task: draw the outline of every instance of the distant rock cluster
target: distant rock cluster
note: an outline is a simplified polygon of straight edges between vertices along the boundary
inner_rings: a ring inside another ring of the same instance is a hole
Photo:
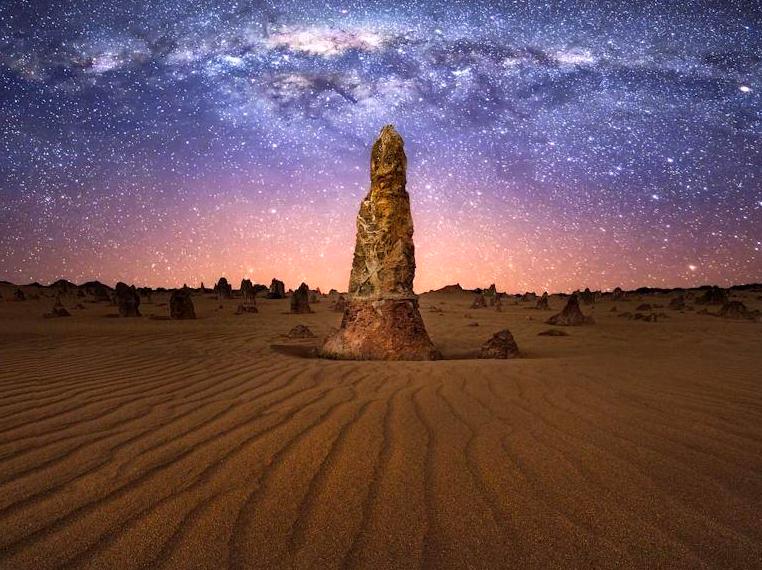
[[[595,323],[592,317],[584,315],[580,308],[577,294],[572,294],[569,298],[565,307],[561,312],[549,318],[545,323],[560,326],[578,326],[591,324]]]
[[[119,315],[122,317],[140,317],[141,315],[139,307],[141,301],[136,289],[134,286],[129,286],[122,282],[118,282],[115,288],[115,299],[118,309]]]

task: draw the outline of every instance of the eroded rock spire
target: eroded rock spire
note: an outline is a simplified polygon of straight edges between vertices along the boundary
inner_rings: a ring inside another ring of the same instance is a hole
[[[356,244],[348,291],[349,295],[340,330],[327,339],[322,350],[324,356],[339,358],[393,360],[428,360],[440,357],[426,331],[413,290],[415,267],[412,220],[409,195],[406,190],[406,173],[407,161],[402,138],[390,124],[382,129],[372,149],[370,164],[371,187],[361,204],[357,219]]]

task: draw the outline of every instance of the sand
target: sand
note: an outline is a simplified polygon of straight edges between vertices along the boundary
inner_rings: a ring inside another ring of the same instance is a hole
[[[325,299],[306,315],[288,315],[289,300],[258,300],[259,314],[233,315],[238,302],[195,297],[198,321],[104,318],[116,308],[94,303],[73,311],[74,298],[63,298],[72,318],[45,320],[52,298],[12,303],[7,286],[0,302],[0,568],[333,568],[678,567],[749,568],[762,566],[762,325],[661,309],[671,317],[660,323],[627,321],[608,309],[632,310],[643,301],[667,305],[668,295],[596,304],[594,326],[565,328],[568,337],[541,337],[545,319],[563,306],[563,300],[551,296],[551,312],[529,310],[535,303],[503,304],[504,312],[470,309],[471,294],[422,295],[422,314],[434,343],[448,356],[468,356],[497,330],[509,327],[525,357],[506,361],[455,360],[399,363],[327,361],[298,356],[320,339],[290,340],[283,337],[295,324],[306,324],[321,338],[341,320]],[[167,315],[168,295],[154,294],[154,304],[141,304],[143,315]],[[736,295],[751,308],[762,308],[754,293]],[[433,303],[445,313],[429,312]]]

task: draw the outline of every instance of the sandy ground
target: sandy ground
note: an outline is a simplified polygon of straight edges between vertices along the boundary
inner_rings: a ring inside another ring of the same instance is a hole
[[[567,328],[568,337],[538,337],[549,314],[529,309],[530,304],[508,305],[502,314],[491,309],[469,310],[470,294],[423,295],[421,305],[430,336],[447,356],[470,353],[500,328],[510,328],[524,354],[523,359],[504,361],[452,360],[429,363],[338,362],[303,358],[271,346],[316,345],[317,341],[291,341],[280,336],[297,324],[306,324],[321,337],[341,320],[324,299],[311,315],[287,315],[288,301],[258,300],[260,314],[233,315],[237,300],[216,311],[217,301],[196,298],[198,321],[105,318],[115,308],[91,303],[68,319],[44,320],[51,299],[12,302],[7,287],[0,302],[0,568],[336,568],[676,567],[750,568],[762,565],[762,325],[662,309],[671,318],[657,323],[624,320],[610,311],[611,301],[582,308],[598,320],[595,326]],[[166,296],[154,295],[154,304],[141,305],[144,315],[167,313]],[[756,293],[736,295],[751,308],[762,308]],[[640,301],[615,302],[620,311],[633,310]],[[428,311],[432,303],[445,310],[442,315]],[[563,301],[551,297],[551,307],[560,310]],[[666,305],[666,296],[647,300]]]

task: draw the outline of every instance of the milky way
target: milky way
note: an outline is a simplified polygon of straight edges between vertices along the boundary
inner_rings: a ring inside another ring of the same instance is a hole
[[[263,283],[277,275],[293,288],[303,279],[315,287],[346,289],[352,254],[356,211],[369,185],[369,148],[383,124],[394,123],[405,139],[409,163],[408,182],[416,227],[417,291],[457,282],[469,287],[496,284],[509,291],[739,283],[762,280],[762,7],[751,1],[613,2],[202,2],[117,0],[106,3],[5,0],[0,7],[0,278],[16,282],[101,279],[159,286],[248,277]]]

